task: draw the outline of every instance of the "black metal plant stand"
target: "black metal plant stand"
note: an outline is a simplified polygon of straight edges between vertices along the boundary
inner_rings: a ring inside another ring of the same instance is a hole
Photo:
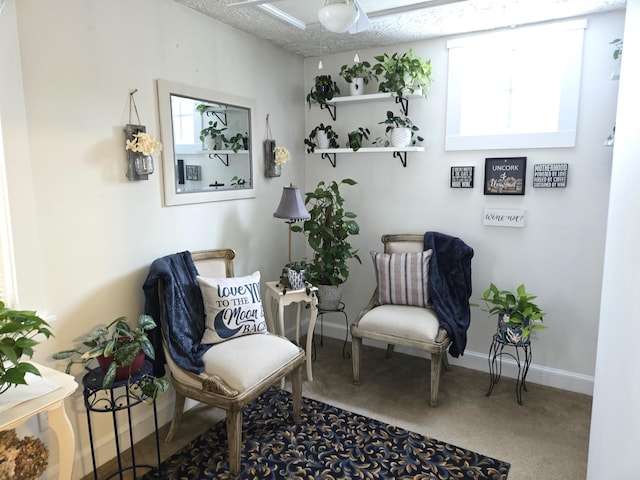
[[[500,335],[494,334],[489,354],[489,362],[490,384],[489,389],[486,396],[490,396],[494,387],[500,380],[502,372],[502,359],[503,355],[508,355],[516,361],[518,369],[518,373],[516,385],[516,396],[519,405],[522,405],[522,390],[527,391],[526,384],[526,378],[532,359],[532,352],[530,342],[528,338],[526,343],[521,342],[517,344],[505,341]],[[509,351],[504,351],[504,347],[511,347],[515,349],[514,354]]]
[[[131,408],[143,402],[131,393],[134,391],[139,395],[141,386],[153,380],[146,380],[145,375],[152,373],[152,364],[146,359],[141,370],[128,380],[115,381],[112,387],[108,389],[102,388],[104,375],[100,368],[90,370],[82,379],[84,389],[83,393],[88,425],[94,475],[94,479],[98,480],[91,419],[91,412],[105,413],[110,411],[112,415],[118,466],[118,471],[106,477],[107,480],[118,476],[122,480],[124,471],[133,471],[134,478],[138,479],[138,469],[152,470],[156,467],[149,465],[136,465]],[[127,414],[131,452],[131,465],[123,468],[119,437],[117,411],[126,410]],[[156,403],[153,399],[154,422],[157,460],[157,470],[161,471],[161,464]]]
[[[332,313],[339,313],[344,315],[346,330],[345,339],[343,345],[343,358],[347,359],[350,358],[350,353],[346,349],[348,339],[349,329],[348,317],[345,311],[345,304],[342,302],[340,302],[338,308],[334,310],[330,310],[318,309],[317,317],[320,319],[321,329],[321,333],[320,346],[323,346],[323,319],[325,314]],[[313,344],[312,360],[315,361],[315,341]]]

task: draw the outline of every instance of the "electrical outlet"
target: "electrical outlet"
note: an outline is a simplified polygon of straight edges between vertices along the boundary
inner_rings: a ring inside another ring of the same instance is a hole
[[[47,430],[48,430],[49,426],[48,412],[41,412],[37,414],[39,432],[43,432]]]

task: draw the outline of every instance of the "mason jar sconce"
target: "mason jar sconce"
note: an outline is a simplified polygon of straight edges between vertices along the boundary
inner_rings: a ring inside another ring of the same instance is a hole
[[[141,152],[137,152],[127,149],[127,154],[128,166],[127,177],[130,180],[148,180],[148,175],[154,172],[154,168],[153,159],[151,155],[145,155]],[[135,139],[134,135],[142,132],[146,132],[146,126],[141,125],[126,124],[125,131],[126,140],[130,141],[134,141]]]

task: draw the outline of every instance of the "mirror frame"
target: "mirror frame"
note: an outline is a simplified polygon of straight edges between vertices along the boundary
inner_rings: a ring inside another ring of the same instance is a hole
[[[253,138],[254,126],[253,101],[246,98],[204,88],[158,79],[157,84],[157,94],[160,123],[161,136],[163,147],[162,157],[164,206],[170,206],[251,198],[255,198],[256,162]],[[176,164],[173,135],[173,124],[171,108],[171,95],[183,96],[200,100],[204,102],[225,104],[248,109],[249,119],[249,157],[251,176],[251,186],[249,187],[232,190],[209,191],[177,193]]]

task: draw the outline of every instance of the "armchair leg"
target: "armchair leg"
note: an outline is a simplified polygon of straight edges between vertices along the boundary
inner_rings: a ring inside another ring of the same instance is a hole
[[[441,353],[431,353],[431,393],[430,406],[434,407],[437,406],[438,393],[440,377],[442,357]]]
[[[174,408],[174,413],[171,425],[167,434],[165,438],[165,442],[167,443],[171,442],[176,432],[182,416],[184,410],[185,400],[185,396],[176,391],[176,394]]]
[[[354,385],[360,385],[360,354],[362,343],[362,338],[354,336],[352,331],[352,358],[353,380]]]
[[[227,433],[229,452],[228,460],[230,477],[235,479],[239,477],[241,466],[242,434],[242,410],[231,409],[226,412]]]
[[[388,344],[387,347],[386,354],[386,358],[390,358],[393,356],[394,350],[395,345],[391,344]]]
[[[302,365],[301,365],[293,371],[291,375],[292,387],[293,411],[293,417],[295,422],[299,422],[301,415],[302,393]]]
[[[446,350],[442,352],[442,364],[444,368],[445,371],[449,371],[449,367],[448,354]]]

